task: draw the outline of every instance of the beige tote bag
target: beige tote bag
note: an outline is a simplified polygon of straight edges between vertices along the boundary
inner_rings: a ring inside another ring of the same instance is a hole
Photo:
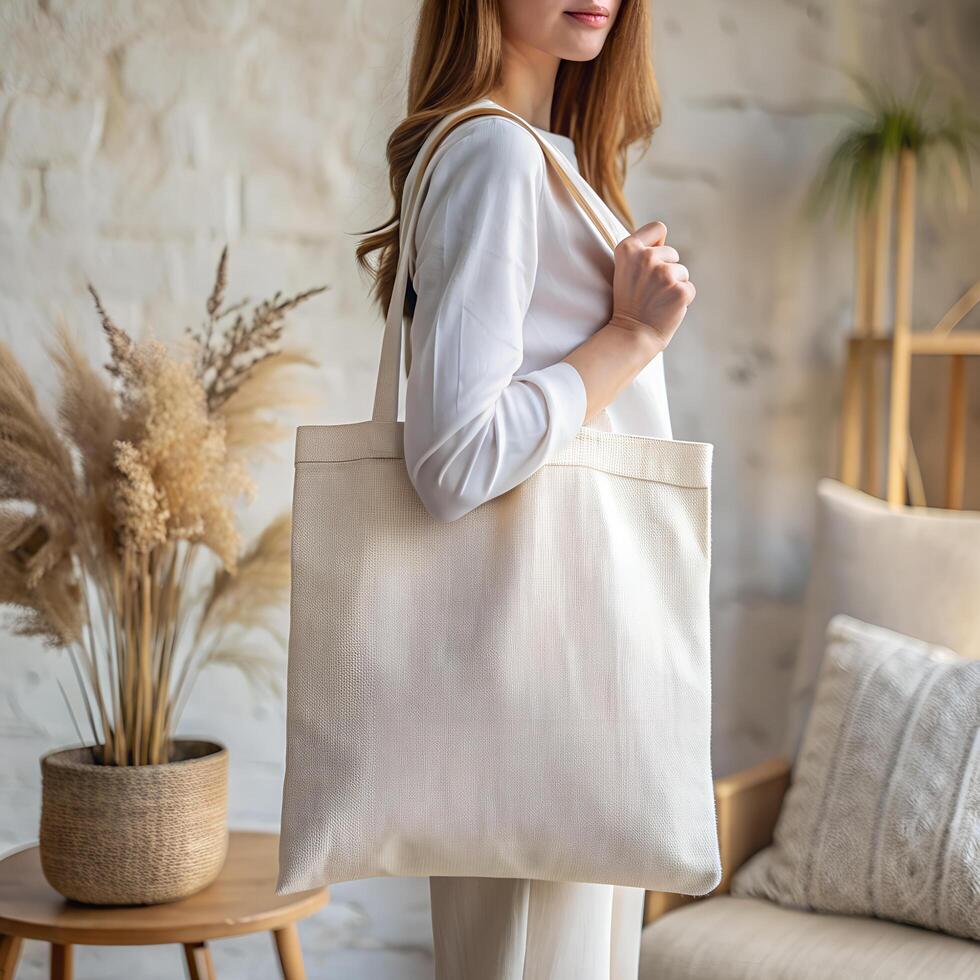
[[[581,428],[574,440],[520,485],[450,523],[439,523],[427,513],[407,476],[398,411],[403,317],[411,245],[428,162],[440,138],[453,126],[476,114],[508,115],[535,135],[552,168],[612,249],[615,241],[544,140],[518,116],[487,106],[460,110],[443,119],[422,145],[401,213],[401,254],[385,329],[372,421],[353,424],[299,427],[296,442],[286,760],[277,893],[374,876],[481,876],[608,883],[690,894],[708,893],[720,879],[710,758],[709,602],[711,446]]]

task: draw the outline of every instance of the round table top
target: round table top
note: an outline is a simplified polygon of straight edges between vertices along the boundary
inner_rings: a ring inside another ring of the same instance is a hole
[[[234,831],[230,832],[228,856],[218,879],[198,893],[180,901],[144,906],[92,906],[68,900],[52,889],[43,876],[37,845],[30,845],[0,860],[0,933],[64,944],[95,945],[131,945],[197,942],[259,931],[274,930],[310,915],[328,903],[326,887],[282,896],[274,894],[278,863],[278,835],[260,832]]]

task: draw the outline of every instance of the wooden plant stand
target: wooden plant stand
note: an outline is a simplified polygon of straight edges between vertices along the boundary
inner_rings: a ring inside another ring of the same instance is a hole
[[[916,157],[908,149],[884,171],[876,203],[858,218],[855,316],[856,328],[848,343],[842,398],[839,470],[841,482],[886,499],[891,505],[926,504],[909,438],[910,397],[912,357],[923,355],[950,357],[946,449],[945,507],[962,509],[966,451],[966,358],[980,355],[980,331],[955,331],[955,327],[980,300],[980,282],[974,286],[955,304],[931,332],[911,331],[911,302],[913,275],[916,180]],[[879,454],[879,367],[883,360],[890,368],[887,420],[887,455],[882,488]],[[891,250],[893,213],[896,219],[893,327],[891,334],[884,331]]]
[[[72,980],[74,945],[141,945],[182,944],[189,980],[214,980],[215,974],[208,941],[268,930],[272,935],[284,980],[304,980],[305,974],[296,923],[326,905],[329,896],[325,887],[281,897],[274,894],[277,871],[278,836],[256,832],[231,832],[226,863],[217,880],[197,894],[181,901],[147,906],[93,906],[67,901],[47,884],[41,869],[38,846],[31,845],[0,860],[0,980],[13,980],[23,938],[41,940],[51,944],[51,980]]]

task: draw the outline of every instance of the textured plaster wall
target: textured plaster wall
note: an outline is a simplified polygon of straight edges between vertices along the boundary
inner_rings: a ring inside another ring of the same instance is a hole
[[[335,422],[367,417],[380,327],[352,261],[352,233],[387,216],[382,145],[402,110],[404,64],[415,4],[399,0],[0,0],[0,336],[26,361],[44,391],[51,390],[42,344],[56,318],[65,316],[97,359],[105,357],[83,285],[91,279],[120,323],[170,338],[198,319],[221,243],[232,242],[231,290],[255,297],[327,282],[332,290],[296,317],[292,336],[319,356],[318,405],[306,418]],[[699,297],[668,356],[668,380],[676,436],[716,443],[714,619],[717,766],[721,772],[761,758],[777,744],[808,559],[815,479],[831,470],[842,344],[850,313],[850,242],[828,221],[813,223],[800,216],[806,188],[853,92],[842,69],[883,69],[904,80],[925,69],[975,103],[980,86],[980,6],[969,0],[662,0],[655,4],[655,45],[666,119],[649,153],[633,167],[627,189],[639,222],[662,217],[698,283]],[[337,887],[331,907],[301,928],[311,977],[422,978],[432,975],[426,883],[392,879]],[[56,685],[68,666],[50,651],[5,635],[0,640],[0,851],[36,837],[40,753],[73,740]],[[283,751],[283,707],[252,695],[237,677],[222,669],[201,680],[183,730],[215,734],[232,747],[232,824],[276,827]],[[919,224],[916,320],[928,327],[976,277],[980,242],[976,212],[942,215],[932,206]],[[163,979],[179,971],[177,950],[83,949],[78,958],[79,977]],[[216,944],[220,975],[255,979],[274,975],[271,945],[264,936]],[[915,376],[919,451],[928,462],[942,452],[930,420],[941,408],[936,366]],[[291,479],[287,446],[279,463],[265,466],[254,514],[263,520],[288,505]],[[19,978],[45,976],[44,947],[29,942]]]

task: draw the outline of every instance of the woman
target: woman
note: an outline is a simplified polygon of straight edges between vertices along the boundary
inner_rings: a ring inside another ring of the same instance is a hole
[[[660,119],[657,92],[649,55],[649,17],[645,0],[607,0],[601,5],[572,0],[424,0],[411,67],[408,116],[390,137],[388,156],[397,217],[363,238],[357,257],[375,276],[375,295],[386,309],[398,259],[398,215],[409,169],[427,132],[446,114],[475,103],[499,106],[527,122],[562,155],[579,188],[619,241],[613,259],[569,193],[549,170],[537,140],[516,120],[494,116],[469,119],[448,133],[433,156],[415,234],[414,298],[404,425],[405,458],[410,478],[427,510],[439,521],[453,521],[528,478],[583,425],[671,439],[661,356],[696,293],[660,221],[629,232],[631,220],[623,194],[625,149],[649,138]],[[437,978],[444,980],[626,980],[637,975],[643,892],[638,888],[506,879],[432,878],[430,884]]]

